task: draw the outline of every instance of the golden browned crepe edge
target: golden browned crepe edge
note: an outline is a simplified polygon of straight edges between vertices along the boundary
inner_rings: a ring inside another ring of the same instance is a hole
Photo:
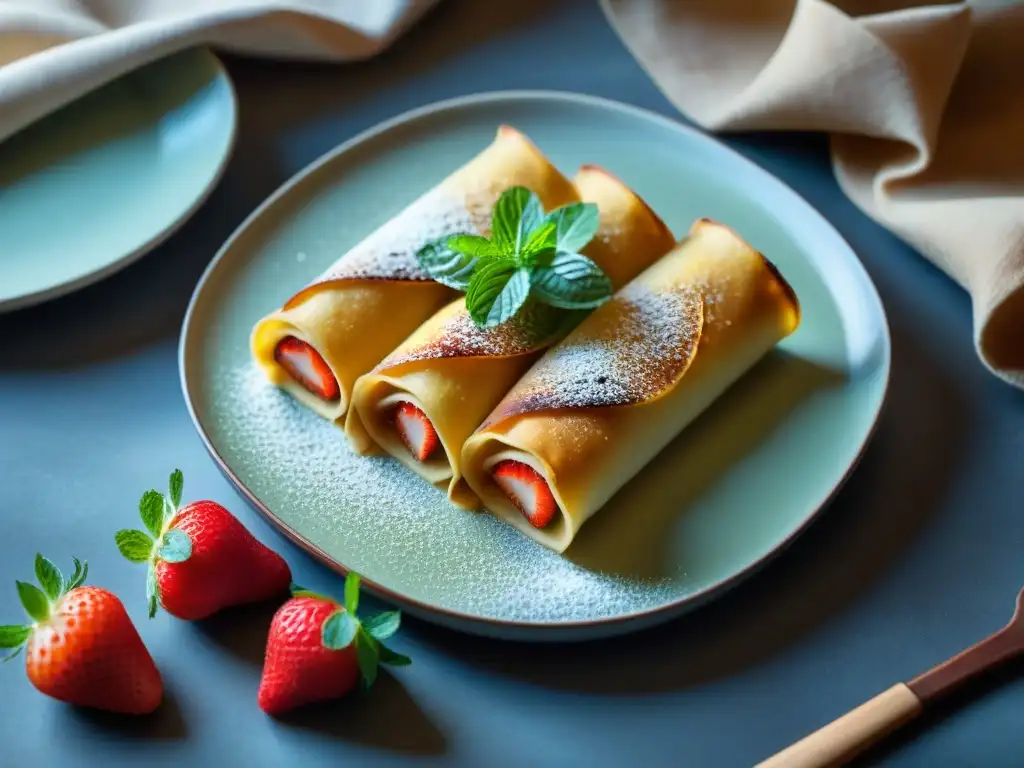
[[[683,378],[700,346],[701,328],[696,326],[694,342],[688,353],[685,364],[679,367],[674,376],[666,377],[667,385],[657,392],[642,399],[610,405],[596,402],[578,402],[571,404],[561,403],[550,405],[546,399],[521,396],[520,386],[529,380],[530,372],[509,392],[481,425],[477,432],[482,432],[495,427],[510,418],[552,410],[558,410],[618,407],[635,407],[665,396],[674,389]],[[760,259],[787,299],[796,317],[792,333],[800,324],[802,317],[800,303],[794,290],[775,265],[732,228],[708,217],[702,217],[694,222],[689,231],[688,238],[695,237],[704,227],[718,227],[727,231]],[[575,330],[559,343],[570,343],[575,335]],[[703,321],[703,299],[701,299],[701,325]],[[602,312],[601,306],[591,314]]]
[[[415,275],[399,278],[386,275],[372,276],[361,275],[343,276],[326,279],[316,279],[298,291],[282,305],[282,309],[287,309],[297,305],[315,293],[329,288],[348,284],[384,282],[399,283],[412,283],[435,282],[425,273],[421,272]],[[551,161],[525,133],[507,124],[499,124],[492,143],[468,160],[439,184],[443,184],[462,171],[482,154],[493,147],[501,138],[518,140],[533,157],[540,160],[549,170],[554,171],[554,178],[562,177],[569,186],[562,192],[568,192],[571,184]],[[471,197],[467,197],[464,203],[477,230],[481,235],[489,236],[491,223],[490,206],[487,215],[480,215]],[[570,200],[573,194],[569,192],[565,197]],[[452,289],[452,298],[458,293]]]

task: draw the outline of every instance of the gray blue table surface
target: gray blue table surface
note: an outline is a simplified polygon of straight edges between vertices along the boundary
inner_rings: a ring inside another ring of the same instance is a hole
[[[177,339],[186,303],[201,272],[224,239],[260,201],[305,164],[358,132],[409,108],[465,93],[508,88],[550,88],[599,94],[677,117],[676,112],[630,57],[591,1],[492,3],[446,0],[392,50],[370,62],[341,66],[226,60],[240,99],[240,135],[228,172],[210,199],[174,237],[137,264],[77,294],[0,319],[0,621],[20,620],[13,580],[28,577],[37,549],[65,565],[73,555],[91,558],[94,579],[122,595],[164,675],[168,700],[154,717],[133,720],[74,710],[35,693],[18,662],[0,668],[0,766],[176,765],[749,766],[900,680],[908,679],[1004,624],[1024,579],[1024,396],[984,371],[973,349],[968,295],[899,240],[861,214],[840,192],[829,167],[826,139],[812,135],[736,135],[724,140],[797,189],[848,238],[879,288],[891,324],[894,351],[891,391],[876,435],[854,475],[820,520],[780,559],[722,599],[664,627],[616,640],[569,646],[531,646],[476,639],[409,619],[393,645],[416,659],[413,666],[382,678],[370,696],[351,698],[281,722],[265,717],[254,704],[272,606],[239,609],[198,624],[142,615],[143,573],[114,552],[111,533],[132,517],[141,490],[160,483],[171,467],[182,467],[188,497],[224,500],[256,535],[290,560],[296,580],[314,589],[337,590],[338,579],[290,544],[244,504],[207,456],[186,412],[178,381]],[[1011,668],[870,754],[864,765],[1000,767],[1024,765],[1024,683]]]

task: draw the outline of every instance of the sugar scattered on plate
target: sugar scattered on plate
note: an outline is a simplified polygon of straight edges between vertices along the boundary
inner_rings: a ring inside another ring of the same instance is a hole
[[[389,457],[360,457],[351,450],[341,429],[322,419],[270,384],[253,364],[220,373],[211,394],[218,402],[218,416],[210,435],[222,456],[242,481],[279,519],[338,561],[393,590],[444,609],[496,619],[538,622],[581,621],[610,617],[655,607],[672,599],[668,585],[595,572],[545,548],[485,512],[467,512],[452,505],[442,493]]]

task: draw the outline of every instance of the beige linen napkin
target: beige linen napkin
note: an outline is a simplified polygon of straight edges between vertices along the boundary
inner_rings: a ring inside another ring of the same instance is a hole
[[[339,61],[369,58],[389,45],[438,0],[139,0],[0,0],[0,140],[91,90],[145,64],[185,48],[200,44],[214,45],[230,51],[261,56]]]
[[[601,0],[607,16],[621,37],[666,95],[679,109],[709,130],[813,130],[829,132],[834,171],[843,190],[866,213],[910,243],[969,291],[973,301],[976,345],[983,363],[1006,381],[1024,388],[1024,1],[928,3],[893,0],[677,0]]]

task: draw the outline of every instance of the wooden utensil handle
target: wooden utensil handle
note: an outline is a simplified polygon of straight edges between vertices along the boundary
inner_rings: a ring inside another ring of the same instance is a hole
[[[862,705],[759,764],[756,768],[823,768],[842,765],[866,748],[922,712],[922,702],[904,683],[898,683]]]

